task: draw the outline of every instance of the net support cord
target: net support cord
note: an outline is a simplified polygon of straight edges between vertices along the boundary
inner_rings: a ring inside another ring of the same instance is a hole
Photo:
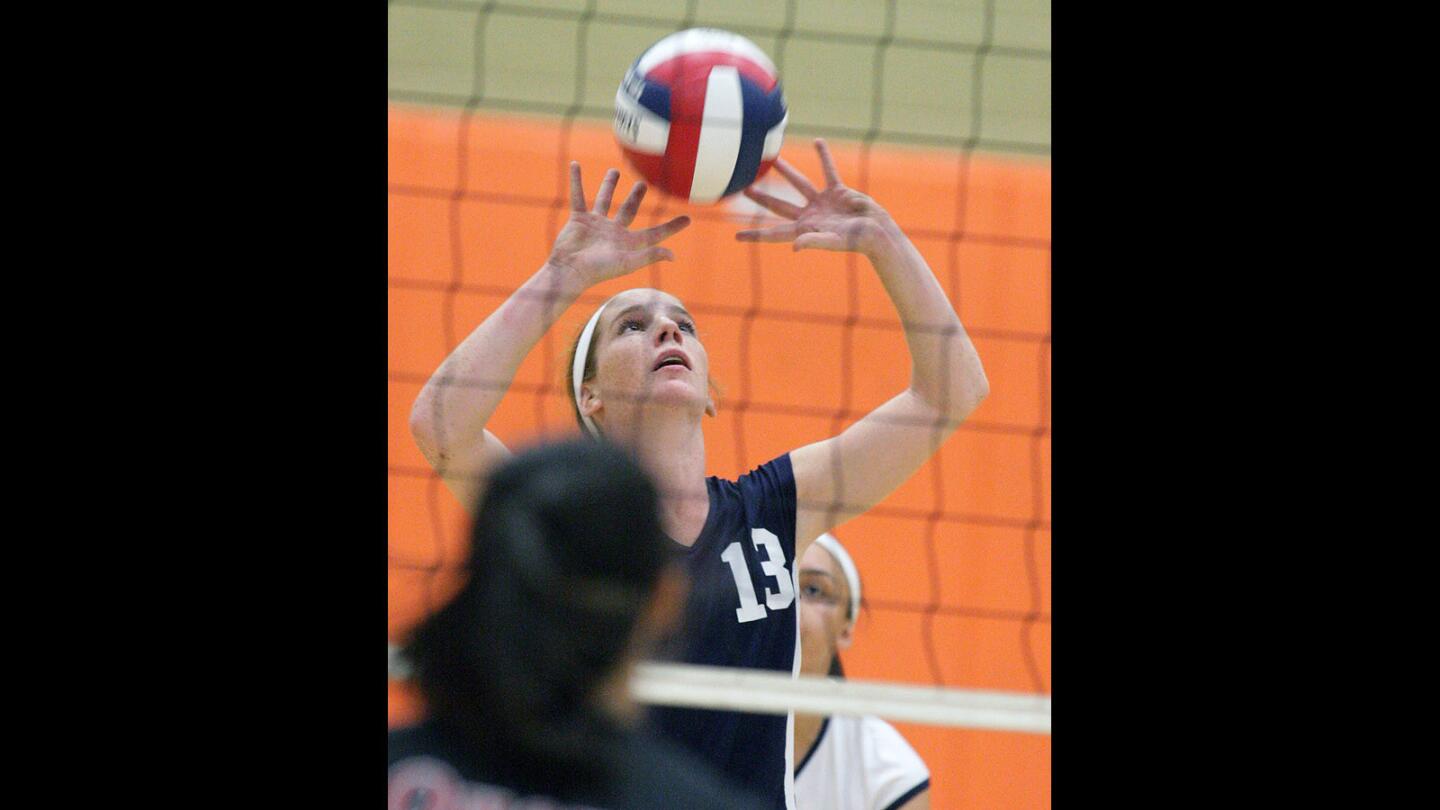
[[[934,687],[800,675],[794,677],[782,672],[658,663],[638,664],[631,682],[632,695],[640,702],[661,705],[781,714],[791,711],[821,715],[873,715],[893,721],[1050,735],[1051,731],[1051,697],[1047,695]],[[390,647],[390,677],[406,678],[407,669],[396,648]]]

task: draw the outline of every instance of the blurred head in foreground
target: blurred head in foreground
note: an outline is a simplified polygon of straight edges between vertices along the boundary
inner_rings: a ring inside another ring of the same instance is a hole
[[[684,575],[672,565],[659,521],[655,486],[627,455],[604,442],[574,441],[535,448],[515,457],[494,472],[475,512],[466,582],[455,597],[416,629],[405,651],[432,722],[447,729],[512,783],[548,788],[594,781],[616,766],[607,757],[607,742],[637,714],[626,687],[630,667],[679,617],[685,589]]]

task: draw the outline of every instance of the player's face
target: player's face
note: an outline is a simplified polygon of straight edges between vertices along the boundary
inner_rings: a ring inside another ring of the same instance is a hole
[[[693,410],[697,417],[705,412],[710,404],[708,392],[708,356],[699,338],[695,322],[678,298],[653,288],[624,291],[610,300],[597,326],[598,338],[594,384],[599,392],[607,421],[636,415],[645,406],[681,407]]]
[[[833,655],[850,645],[851,638],[850,622],[846,617],[850,598],[848,583],[837,561],[819,543],[812,543],[801,559],[799,573],[800,601],[800,623],[802,658],[801,670],[802,674],[827,675]]]

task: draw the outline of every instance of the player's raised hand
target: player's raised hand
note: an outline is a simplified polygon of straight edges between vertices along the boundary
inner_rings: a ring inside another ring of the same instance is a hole
[[[621,276],[662,260],[673,261],[675,256],[668,248],[658,247],[659,243],[688,226],[691,222],[688,216],[678,216],[660,225],[640,230],[629,230],[647,190],[645,182],[637,182],[613,219],[609,218],[609,212],[619,173],[616,169],[608,170],[596,195],[593,206],[587,210],[579,163],[570,163],[570,218],[555,240],[548,263],[574,271],[588,286]]]
[[[736,240],[752,242],[792,242],[795,250],[814,248],[836,251],[851,251],[872,255],[885,237],[886,230],[895,226],[887,212],[870,197],[843,184],[825,141],[818,138],[815,142],[825,179],[825,189],[818,189],[802,174],[782,159],[777,159],[774,166],[808,202],[802,207],[749,187],[743,192],[747,197],[790,222],[772,227],[738,231]]]

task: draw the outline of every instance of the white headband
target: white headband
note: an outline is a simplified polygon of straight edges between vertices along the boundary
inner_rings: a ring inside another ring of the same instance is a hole
[[[843,571],[849,584],[850,602],[849,623],[853,625],[858,618],[861,598],[860,583],[857,569],[850,556],[836,538],[828,533],[823,533],[814,540],[829,552],[836,560]]]
[[[572,373],[574,394],[577,410],[586,429],[592,436],[599,438],[600,432],[589,416],[580,411],[581,399],[581,391],[585,367],[593,335],[599,319],[609,302],[608,299],[592,316],[583,330],[577,345]]]

